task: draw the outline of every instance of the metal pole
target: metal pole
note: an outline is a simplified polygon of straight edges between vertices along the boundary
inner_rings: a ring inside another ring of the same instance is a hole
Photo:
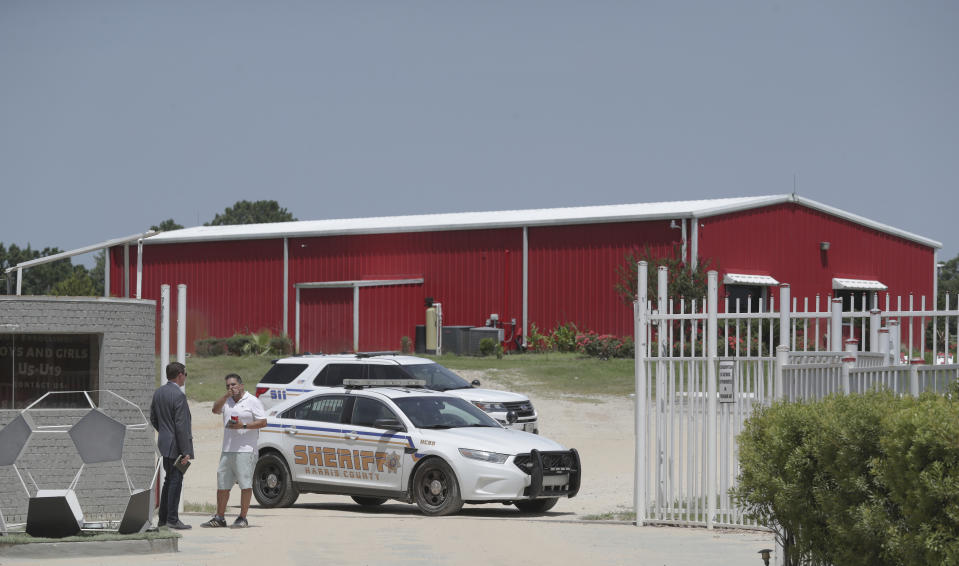
[[[177,361],[184,364],[186,360],[186,328],[187,306],[187,288],[186,284],[177,284],[178,291],[177,330],[177,345],[176,347]]]
[[[784,396],[784,366],[788,363],[789,349],[789,345],[781,345],[776,348],[777,356],[774,386],[774,390],[773,394],[775,400],[782,400]]]
[[[295,349],[296,353],[301,353],[300,344],[300,288],[296,286],[295,299]]]
[[[528,290],[529,268],[528,241],[528,226],[523,226],[523,276],[522,289],[523,297],[522,318],[523,322],[522,333],[523,344],[524,348],[528,346]]]
[[[104,254],[104,297],[110,297],[111,262],[110,248],[104,248],[103,252]]]
[[[870,320],[869,324],[870,328],[870,346],[869,351],[875,353],[880,352],[879,336],[880,322],[881,321],[880,316],[881,311],[874,307],[870,312]]]
[[[353,346],[354,352],[359,352],[359,286],[354,286],[353,291]]]
[[[690,220],[691,223],[690,264],[693,270],[696,270],[698,266],[698,231],[699,225],[698,218],[694,216]]]
[[[648,263],[641,260],[638,264],[638,274],[637,299],[634,305],[634,337],[635,409],[635,429],[636,439],[634,469],[634,509],[636,517],[636,526],[642,526],[646,518],[646,472],[647,406],[648,402],[647,393],[646,351],[647,343],[647,287]]]
[[[284,335],[289,336],[288,319],[288,303],[289,295],[288,291],[289,287],[289,255],[288,238],[284,238],[283,243],[283,303],[282,326],[282,331]]]
[[[17,268],[17,273],[16,296],[20,296],[22,292],[22,284],[23,272],[22,268]]]
[[[161,340],[160,344],[161,350],[161,372],[165,372],[165,368],[170,362],[170,285],[166,284],[161,284]]]
[[[829,351],[838,352],[843,350],[842,333],[842,298],[834,298],[832,302]]]
[[[136,293],[136,298],[139,299],[142,297],[142,285],[143,259],[143,240],[142,238],[138,240],[137,255],[137,270]]]
[[[780,337],[779,346],[789,346],[790,326],[790,285],[787,283],[780,286]]]
[[[717,313],[718,305],[718,276],[717,271],[711,269],[708,273],[708,298],[707,329],[708,339],[707,354],[708,358],[707,367],[707,458],[706,466],[707,472],[707,499],[706,503],[707,521],[707,528],[712,530],[714,520],[717,465],[716,429],[717,411],[717,343],[718,321]]]
[[[129,242],[124,243],[124,274],[123,278],[124,284],[124,292],[123,296],[129,299],[130,295],[129,256]]]

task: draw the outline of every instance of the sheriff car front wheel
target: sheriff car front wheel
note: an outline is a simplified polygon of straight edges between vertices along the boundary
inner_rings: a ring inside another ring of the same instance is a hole
[[[462,508],[463,504],[455,474],[447,463],[438,458],[431,458],[420,465],[414,475],[412,488],[414,500],[418,507],[425,515],[434,516],[441,516],[456,513]]]
[[[259,458],[255,467],[253,482],[253,494],[260,505],[267,508],[280,507],[289,507],[298,498],[299,492],[291,476],[289,468],[283,458],[275,453],[265,453]]]

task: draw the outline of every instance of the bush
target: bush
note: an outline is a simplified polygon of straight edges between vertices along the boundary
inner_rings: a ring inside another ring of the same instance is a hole
[[[195,352],[197,356],[204,357],[210,357],[222,355],[226,353],[227,349],[224,339],[214,338],[206,338],[195,341]]]
[[[633,341],[631,337],[627,337],[623,339],[608,334],[600,335],[593,331],[589,331],[583,334],[578,334],[576,338],[576,350],[585,355],[602,359],[633,357],[634,353]]]
[[[577,350],[576,338],[579,331],[574,322],[569,322],[564,324],[558,324],[551,334],[551,339],[554,349],[560,352],[573,352]]]
[[[546,335],[542,334],[535,323],[530,325],[529,335],[527,339],[527,349],[532,352],[541,353],[548,352],[553,350],[553,341],[550,335]]]
[[[503,349],[501,344],[496,340],[492,338],[482,338],[479,343],[479,350],[481,355],[485,357],[486,356],[494,355],[500,360],[503,356]]]
[[[897,398],[886,391],[862,395],[834,396],[813,403],[780,403],[757,411],[747,422],[739,438],[741,471],[733,495],[752,518],[773,527],[786,551],[786,565],[799,564],[801,556],[815,563],[878,565],[885,564],[959,564],[959,402],[927,393],[919,398]]]
[[[225,340],[228,353],[232,355],[242,355],[249,354],[255,343],[255,339],[248,335],[236,334]]]
[[[269,342],[269,352],[263,352],[264,354],[268,353],[278,355],[289,355],[293,353],[293,344],[291,339],[287,335],[273,336]]]
[[[408,354],[412,352],[411,339],[407,336],[401,336],[401,353]]]

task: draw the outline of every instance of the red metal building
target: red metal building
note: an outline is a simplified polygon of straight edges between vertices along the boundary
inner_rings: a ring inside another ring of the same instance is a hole
[[[547,330],[559,323],[575,322],[579,328],[623,336],[633,333],[632,310],[616,293],[617,267],[624,266],[626,253],[647,247],[663,257],[677,247],[691,263],[708,259],[719,271],[727,295],[764,294],[777,283],[790,283],[793,297],[844,295],[879,290],[894,294],[934,296],[937,242],[796,196],[775,196],[553,209],[428,215],[191,228],[162,233],[144,240],[142,279],[143,298],[159,299],[161,284],[187,285],[187,343],[191,351],[195,340],[267,329],[299,338],[299,351],[398,350],[402,336],[414,337],[415,325],[424,323],[424,297],[442,303],[444,325],[483,325],[493,312],[508,325],[515,318],[517,335],[525,334],[531,324]],[[115,296],[122,294],[125,275],[136,278],[136,249],[111,248],[109,282]]]

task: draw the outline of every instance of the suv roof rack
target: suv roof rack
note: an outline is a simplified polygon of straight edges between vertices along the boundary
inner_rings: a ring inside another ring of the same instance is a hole
[[[379,356],[394,355],[399,355],[399,353],[395,351],[375,351],[371,352],[356,352],[355,355],[358,358],[365,358]]]
[[[427,381],[420,379],[343,379],[343,386],[347,389],[358,389],[378,387],[424,388]]]

